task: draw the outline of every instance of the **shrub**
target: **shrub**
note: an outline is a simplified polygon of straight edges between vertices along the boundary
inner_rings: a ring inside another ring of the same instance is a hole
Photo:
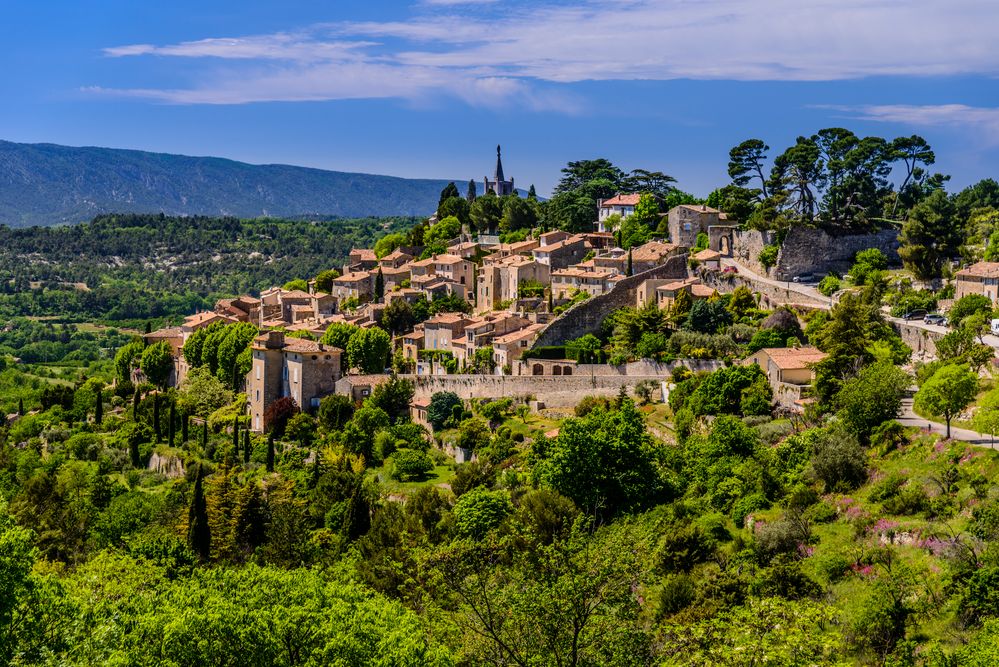
[[[831,274],[824,277],[819,283],[817,287],[818,291],[824,295],[830,297],[841,288],[841,279]]]
[[[841,429],[829,429],[813,442],[813,453],[811,459],[811,469],[815,478],[823,482],[827,492],[836,491],[847,491],[858,487],[867,480],[866,454],[855,437]]]
[[[462,495],[454,507],[455,527],[457,532],[460,536],[472,539],[481,539],[491,530],[499,526],[512,511],[512,505],[507,494],[501,491],[492,491],[478,487]]]
[[[434,465],[430,457],[424,452],[408,449],[402,449],[392,454],[392,471],[391,476],[395,479],[403,482],[424,480],[433,471]]]
[[[759,255],[759,261],[764,267],[768,269],[774,266],[777,261],[779,250],[780,249],[778,245],[766,245],[761,251]]]

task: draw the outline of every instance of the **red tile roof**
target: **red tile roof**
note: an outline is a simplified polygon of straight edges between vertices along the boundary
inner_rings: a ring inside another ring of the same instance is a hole
[[[639,194],[619,194],[609,199],[605,200],[601,203],[601,208],[605,207],[620,206],[634,206],[639,203],[641,195]]]

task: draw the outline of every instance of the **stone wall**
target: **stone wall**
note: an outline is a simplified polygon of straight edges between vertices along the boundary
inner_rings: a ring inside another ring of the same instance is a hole
[[[777,280],[787,280],[799,275],[810,273],[820,276],[831,271],[845,272],[850,268],[856,253],[867,248],[879,248],[887,256],[890,263],[894,264],[900,262],[898,251],[898,230],[891,229],[869,234],[833,235],[823,230],[803,227],[792,227],[785,238],[772,274]]]
[[[635,305],[637,286],[648,279],[659,278],[683,278],[687,276],[687,254],[669,257],[665,263],[648,271],[628,277],[618,283],[613,290],[605,294],[590,298],[573,306],[542,330],[535,343],[535,347],[559,345],[589,333],[596,333],[604,319],[613,311],[622,307]]]
[[[714,288],[720,293],[731,293],[736,287],[744,286],[760,295],[761,306],[765,308],[771,308],[784,304],[794,304],[826,309],[830,308],[831,300],[823,297],[816,297],[793,283],[780,285],[751,278],[743,274],[724,273],[714,270],[698,269],[697,273],[704,284]]]
[[[899,334],[903,342],[913,349],[913,361],[925,361],[935,359],[936,355],[935,342],[942,338],[944,334],[926,329],[915,324],[894,319],[888,321]]]
[[[764,247],[774,243],[774,233],[755,230],[740,230],[734,233],[732,252],[732,259],[761,275],[767,275],[768,271],[759,261],[759,256]]]
[[[581,365],[572,376],[501,376],[487,375],[401,376],[412,380],[416,386],[415,398],[428,398],[438,391],[451,391],[464,399],[493,399],[507,397],[518,399],[532,397],[544,403],[546,407],[574,407],[584,395],[615,396],[623,385],[630,391],[639,383],[650,380],[658,383],[670,377],[674,364],[655,364],[651,362],[637,362],[630,373],[625,369],[626,374],[617,373],[607,375],[589,374],[590,365]],[[713,370],[721,366],[721,362],[701,362],[697,364],[698,370]]]

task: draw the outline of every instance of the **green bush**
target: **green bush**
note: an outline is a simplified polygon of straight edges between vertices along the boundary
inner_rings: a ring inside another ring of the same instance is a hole
[[[768,269],[772,267],[776,264],[780,247],[777,245],[766,245],[761,251],[758,258],[761,264]]]
[[[425,480],[432,471],[435,465],[427,453],[416,450],[401,449],[392,454],[392,478],[404,482]]]

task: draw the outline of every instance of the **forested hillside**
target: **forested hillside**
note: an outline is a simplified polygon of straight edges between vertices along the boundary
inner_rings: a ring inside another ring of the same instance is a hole
[[[0,223],[13,226],[46,225],[81,222],[103,213],[122,212],[251,217],[360,216],[424,215],[434,210],[440,190],[447,181],[329,171],[284,165],[253,165],[220,158],[187,156],[95,147],[71,147],[48,144],[22,144],[0,141]]]
[[[215,297],[256,291],[297,278],[314,276],[323,270],[341,265],[352,247],[369,247],[381,236],[413,225],[413,218],[386,218],[338,219],[316,222],[282,220],[192,217],[181,218],[158,215],[109,215],[81,225],[50,228],[0,229],[0,316],[29,315],[76,319],[122,321],[188,314],[212,304]]]

